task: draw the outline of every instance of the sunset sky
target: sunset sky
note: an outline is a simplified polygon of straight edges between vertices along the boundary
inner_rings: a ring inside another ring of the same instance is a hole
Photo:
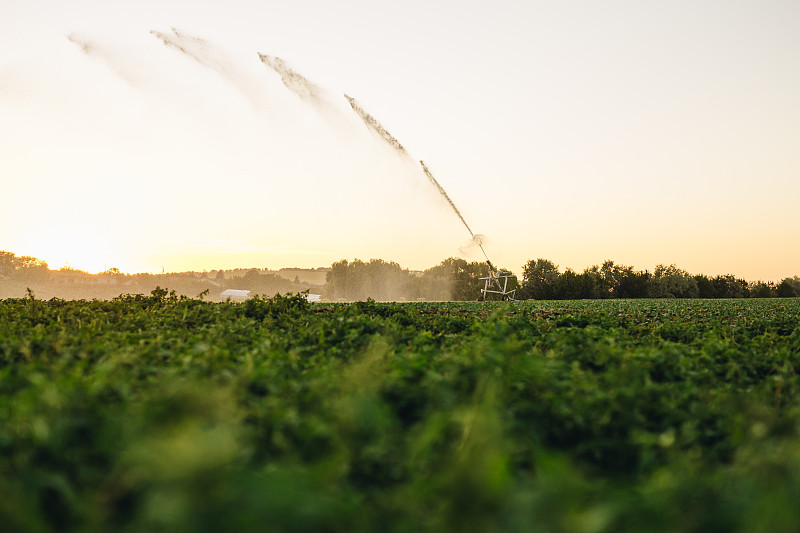
[[[800,274],[800,3],[795,0],[554,1],[355,1],[79,1],[31,0],[3,3],[0,14],[0,249],[94,272],[116,267],[127,272],[328,266],[339,259],[383,258],[416,270],[429,267],[452,255],[482,261],[481,251],[466,247],[471,235],[415,162],[423,159],[474,232],[487,235],[486,251],[495,263],[519,273],[527,259],[544,258],[578,271],[607,259],[643,270],[674,263],[693,274],[731,274],[751,280],[773,280]],[[322,90],[316,100],[298,97],[258,55],[278,56]],[[351,95],[404,146],[411,158],[404,159],[356,116],[343,94]]]

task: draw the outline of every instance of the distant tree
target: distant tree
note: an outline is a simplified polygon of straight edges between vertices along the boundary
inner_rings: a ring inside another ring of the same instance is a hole
[[[326,297],[334,299],[341,298],[351,300],[364,300],[371,298],[378,300],[391,300],[406,299],[415,297],[415,288],[413,276],[408,270],[404,269],[394,262],[388,262],[377,258],[366,262],[357,259],[351,262],[343,260],[332,264],[330,271],[326,275],[326,283],[325,293]]]
[[[469,262],[461,258],[452,257],[444,260],[438,265],[423,272],[421,284],[423,288],[421,294],[423,298],[437,300],[472,301],[480,299],[483,283],[478,279],[488,274],[488,267],[485,263]]]
[[[14,275],[15,277],[25,281],[44,281],[49,277],[50,271],[47,263],[34,257],[28,256],[18,256],[16,259],[16,267]]]
[[[453,299],[460,301],[472,301],[480,299],[481,295],[481,288],[486,284],[479,279],[482,277],[487,277],[489,273],[489,266],[481,262],[474,261],[468,263],[462,272],[454,288],[454,292]]]
[[[326,285],[325,296],[330,299],[346,298],[348,286],[349,265],[347,260],[343,259],[333,263],[330,270],[326,275]]]
[[[578,276],[578,283],[580,290],[580,299],[595,299],[599,298],[598,276],[593,272],[587,269]]]
[[[586,298],[599,299],[609,298],[610,294],[609,289],[603,279],[599,266],[595,265],[586,268],[581,275],[582,279],[583,290]]]
[[[639,298],[648,296],[648,282],[651,275],[647,272],[637,272],[631,266],[618,265],[610,260],[605,260],[601,266],[594,265],[583,272],[595,281],[597,298]]]
[[[693,298],[698,296],[698,289],[696,281],[689,273],[679,268],[674,264],[667,266],[661,264],[656,266],[651,279],[650,286],[650,295],[657,298]]]
[[[794,278],[786,278],[781,281],[776,288],[776,295],[779,297],[800,297],[800,277],[795,276]]]
[[[346,287],[345,298],[355,300],[366,300],[370,295],[370,291],[368,286],[367,271],[367,263],[361,260],[357,259],[348,264],[348,272],[346,280],[347,282]]]
[[[614,290],[615,297],[620,298],[646,298],[650,296],[651,274],[647,271],[635,271],[632,267],[627,266],[619,268],[617,276],[617,284]]]
[[[561,273],[556,279],[553,286],[553,298],[569,300],[580,299],[583,297],[582,290],[582,277],[568,267],[565,272]]]
[[[423,272],[419,280],[419,297],[427,300],[440,301],[451,300],[453,297],[454,287],[461,272],[465,270],[467,263],[465,260],[451,257],[442,261],[441,263],[428,269]]]
[[[446,263],[452,277],[451,294],[449,299],[457,301],[471,301],[476,300],[480,297],[479,279],[482,274],[476,263],[471,263],[459,258],[450,258]],[[488,266],[484,273],[488,273]]]
[[[744,280],[736,278],[732,274],[715,276],[711,281],[714,289],[715,298],[745,298],[749,296],[749,290],[748,283]]]
[[[0,276],[7,277],[12,277],[16,269],[16,257],[14,253],[5,251],[0,251]]]
[[[284,294],[292,291],[293,287],[291,281],[271,273],[263,273],[257,269],[251,269],[242,276],[236,276],[226,281],[225,287],[233,289],[239,289],[250,290],[252,293],[271,297],[277,294]]]
[[[117,267],[112,267],[96,275],[98,279],[103,279],[107,282],[118,284],[124,280],[125,276]]]
[[[556,283],[559,277],[558,266],[546,259],[539,258],[535,260],[529,260],[523,268],[523,280],[520,288],[520,292],[524,298],[529,298],[541,300],[553,299],[555,296]]]
[[[622,267],[617,265],[611,260],[604,261],[599,270],[601,285],[601,297],[605,297],[610,298],[617,297]]]
[[[761,281],[750,284],[750,298],[771,298],[777,296],[777,291],[775,285],[771,282],[765,282]]]
[[[717,298],[712,280],[708,276],[704,275],[695,275],[694,277],[698,290],[698,298]]]
[[[408,293],[412,276],[408,270],[401,267],[398,263],[379,259],[372,259],[366,265],[366,277],[369,289],[367,296],[377,300],[394,301],[401,299],[407,299],[410,295]]]

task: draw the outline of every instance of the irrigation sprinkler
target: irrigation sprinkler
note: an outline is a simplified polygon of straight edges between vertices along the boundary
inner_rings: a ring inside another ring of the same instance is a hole
[[[487,277],[478,278],[485,281],[484,287],[481,291],[481,301],[485,301],[487,294],[500,294],[503,301],[515,301],[515,289],[507,290],[508,280],[513,274],[502,270],[497,270],[487,258],[487,263],[489,266],[489,273]]]

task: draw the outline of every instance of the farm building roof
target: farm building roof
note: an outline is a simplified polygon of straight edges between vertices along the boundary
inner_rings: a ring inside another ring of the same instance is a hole
[[[248,299],[251,292],[250,290],[227,289],[221,292],[221,297],[225,298],[238,299]]]

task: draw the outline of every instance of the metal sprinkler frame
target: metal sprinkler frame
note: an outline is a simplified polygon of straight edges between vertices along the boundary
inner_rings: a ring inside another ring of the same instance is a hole
[[[478,278],[485,281],[484,287],[481,291],[481,301],[485,301],[487,294],[497,294],[501,295],[503,301],[515,301],[515,289],[507,290],[508,279],[512,277],[512,273],[501,270],[496,270],[487,258],[487,263],[489,266],[489,276]]]

